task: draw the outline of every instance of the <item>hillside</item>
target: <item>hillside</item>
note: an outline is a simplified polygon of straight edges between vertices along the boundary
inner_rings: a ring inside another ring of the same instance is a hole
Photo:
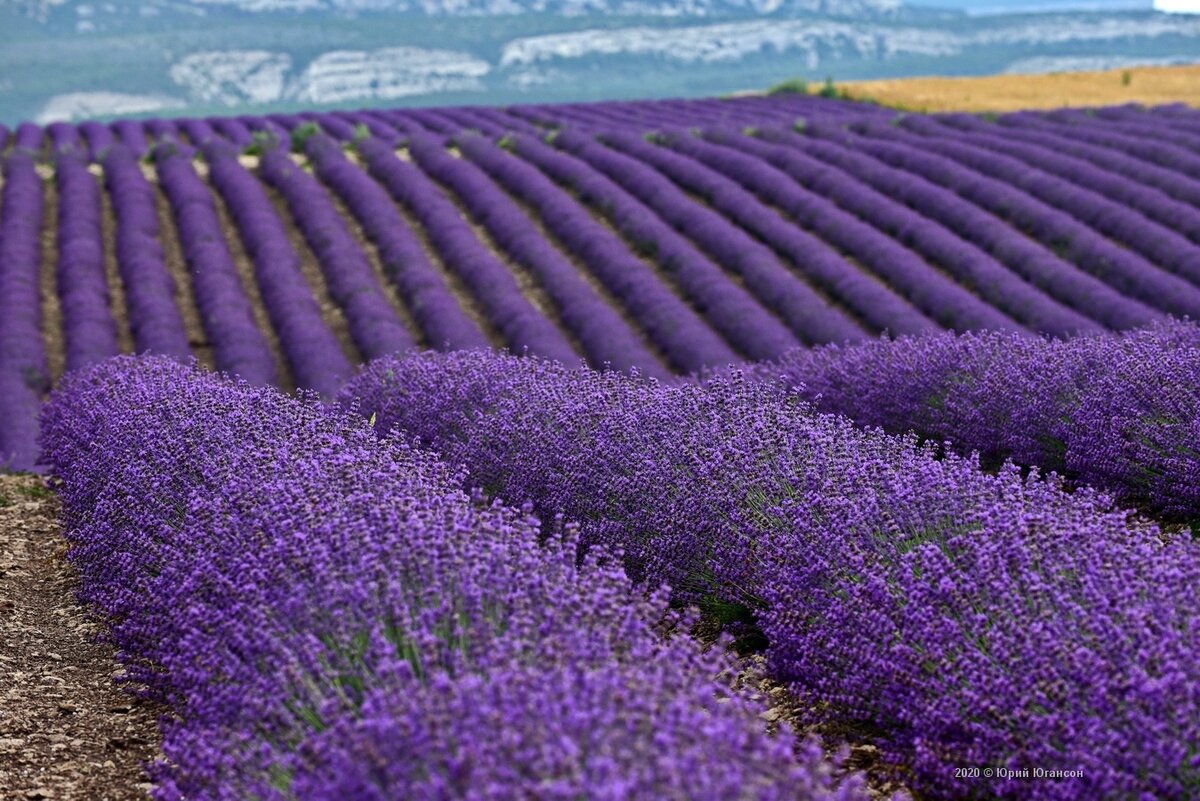
[[[1172,66],[1151,66],[1141,65],[1095,71],[1066,71],[1041,74],[1012,74],[978,77],[927,77],[839,83],[839,87],[854,99],[866,99],[899,109],[929,112],[1004,112],[1025,109],[1046,109],[1114,105],[1124,103],[1151,105],[1179,103],[1200,107],[1200,64]],[[1077,67],[1081,62],[1080,61],[1034,63],[1031,67]]]
[[[0,122],[71,120],[144,114],[191,115],[276,112],[365,106],[489,104],[713,95],[769,86],[790,75],[847,80],[928,74],[975,75],[998,73],[1038,60],[1099,59],[1113,66],[1153,59],[1200,61],[1200,19],[1133,10],[973,16],[958,11],[917,8],[886,0],[683,0],[666,4],[611,0],[580,2],[387,2],[371,0],[240,0],[184,3],[161,0],[114,4],[71,2],[0,4]]]

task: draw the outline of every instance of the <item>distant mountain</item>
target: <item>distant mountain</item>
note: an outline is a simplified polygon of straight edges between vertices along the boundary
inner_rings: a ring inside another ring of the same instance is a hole
[[[84,0],[0,0],[0,9],[8,8],[40,21],[48,21],[52,15],[73,14],[83,19],[136,16],[151,17],[173,12],[191,16],[219,8],[254,13],[358,14],[379,13],[430,16],[489,16],[533,14],[550,14],[568,17],[597,16],[703,17],[754,14],[760,15],[821,14],[844,16],[890,13],[901,7],[901,0],[192,0],[188,3],[171,0],[142,0],[117,4]]]
[[[297,11],[380,12],[454,16],[533,14],[556,14],[566,16],[609,15],[638,15],[674,17],[725,15],[742,13],[781,14],[800,12],[844,15],[893,11],[900,6],[900,0],[195,0],[199,4],[228,6],[250,11]]]
[[[788,77],[858,79],[921,74],[972,75],[1086,64],[1112,65],[1200,61],[1200,17],[1179,17],[1142,10],[983,16],[905,5],[896,0],[367,0],[87,0],[0,0],[0,121],[69,119],[126,114],[212,114],[376,105],[486,103],[708,95],[767,87]],[[998,4],[1022,0],[981,0]]]

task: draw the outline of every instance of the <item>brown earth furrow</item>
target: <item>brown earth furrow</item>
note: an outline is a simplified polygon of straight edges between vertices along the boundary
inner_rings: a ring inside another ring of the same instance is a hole
[[[54,179],[43,179],[45,202],[45,215],[41,233],[41,260],[39,273],[41,302],[42,331],[48,366],[52,385],[57,387],[65,371],[66,349],[62,313],[57,283],[59,194]]]
[[[203,323],[200,311],[195,298],[191,275],[182,248],[174,216],[171,211],[168,198],[155,181],[151,183],[155,186],[160,240],[164,254],[164,260],[168,273],[173,280],[176,288],[175,298],[181,315],[191,351],[206,368],[215,369],[215,355]]]
[[[509,256],[483,225],[478,222],[456,194],[427,174],[430,181],[440,188],[447,199],[453,203],[464,222],[471,228],[476,238],[511,274],[525,299],[543,316],[553,323],[569,342],[573,350],[583,358],[585,351],[576,334],[565,325],[557,303],[542,286],[539,278],[527,267]],[[456,159],[460,157],[456,150],[451,149],[448,154]]]
[[[481,302],[477,300],[462,278],[445,263],[424,227],[409,211],[403,204],[393,201],[398,214],[415,234],[431,265],[440,273],[448,288],[466,314],[473,320],[494,348],[499,349],[507,347],[507,343],[503,335],[489,319]],[[397,151],[397,156],[403,160],[410,160],[405,151]]]
[[[0,793],[4,798],[105,801],[147,800],[151,786],[143,766],[158,756],[160,739],[155,720],[167,710],[121,691],[113,681],[119,672],[113,647],[99,642],[100,627],[74,599],[79,581],[66,559],[67,546],[57,523],[58,500],[40,478],[27,475],[0,475]]]
[[[110,307],[116,326],[117,340],[120,351],[127,354],[134,353],[136,347],[130,326],[127,301],[116,252],[116,239],[117,223],[111,198],[103,185],[102,175],[96,179],[101,182],[101,224],[105,263],[105,272],[109,295]]]
[[[342,351],[351,365],[359,365],[363,360],[353,338],[344,311],[331,296],[320,261],[305,239],[281,194],[266,182],[260,181],[284,226],[292,246],[299,257],[301,272],[320,309],[323,322],[334,334]]]
[[[620,300],[597,278],[584,261],[572,251],[548,229],[540,215],[526,203],[508,192],[500,184],[493,182],[499,191],[505,194],[511,204],[522,212],[539,232],[544,240],[556,250],[564,258],[572,264],[584,282],[606,303],[615,311],[635,334],[647,350],[654,355],[664,367],[671,370],[669,362],[662,348],[652,339]]]
[[[378,248],[372,243],[355,217],[335,193],[328,190],[329,198],[350,232],[354,236],[371,267],[377,281],[389,303],[398,315],[415,342],[427,347],[423,333],[401,297],[397,288],[388,277],[381,260]]]
[[[280,340],[267,312],[257,280],[253,263],[244,246],[237,228],[221,195],[209,184],[214,205],[221,223],[222,231],[231,253],[240,277],[243,288],[251,302],[256,325],[266,338],[275,360],[281,389],[286,392],[293,392],[296,386],[288,364],[284,357]]]

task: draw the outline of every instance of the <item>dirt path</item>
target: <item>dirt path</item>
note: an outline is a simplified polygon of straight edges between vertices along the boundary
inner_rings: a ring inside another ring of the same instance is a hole
[[[147,798],[150,786],[142,766],[156,756],[159,742],[156,723],[161,708],[133,698],[115,687],[112,679],[119,671],[112,648],[97,642],[97,626],[74,600],[77,579],[65,559],[66,547],[56,520],[58,501],[38,477],[0,475],[0,797],[21,801],[77,799],[116,801]]]

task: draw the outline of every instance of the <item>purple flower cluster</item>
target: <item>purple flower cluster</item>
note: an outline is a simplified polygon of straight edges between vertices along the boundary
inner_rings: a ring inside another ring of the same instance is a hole
[[[116,355],[120,352],[115,323],[111,310],[101,221],[102,205],[99,181],[89,171],[81,150],[69,149],[56,154],[55,175],[59,198],[57,242],[57,287],[62,315],[66,354],[66,371],[74,370]]]
[[[1125,207],[1119,216],[1124,218],[1129,210],[1136,210],[1166,229],[1155,227],[1166,238],[1164,243],[1151,242],[1137,222],[1126,219],[1131,244],[1135,241],[1148,248],[1167,245],[1161,256],[1148,250],[1147,255],[1164,265],[1187,246],[1179,240],[1180,235],[1200,243],[1200,211],[1162,192],[1116,173],[1103,161],[1098,165],[1084,158],[1076,158],[1056,145],[1048,146],[1039,142],[1037,133],[1017,139],[1004,135],[1011,132],[973,116],[965,115],[922,118],[923,124],[915,125],[906,118],[900,124],[919,132],[926,131],[935,136],[952,135],[960,143],[984,146],[1019,159],[1037,168],[1086,188],[1109,200],[1103,207],[1117,202]],[[1118,162],[1129,158],[1114,154]]]
[[[44,195],[41,178],[37,172],[32,154],[28,152],[28,136],[22,139],[22,128],[18,130],[16,148],[4,159],[2,199],[0,203],[0,468],[32,470],[38,461],[37,434],[37,415],[42,395],[49,387],[50,377],[41,329],[42,311],[40,285],[41,233],[44,216]]]
[[[25,151],[27,155],[41,156],[46,138],[45,133],[39,126],[28,122],[23,122],[17,127],[13,137],[13,149]]]
[[[859,423],[896,432],[914,431],[929,439],[951,442],[960,451],[977,451],[990,461],[1006,459],[1060,473],[1115,495],[1123,503],[1140,505],[1168,518],[1200,519],[1200,453],[1195,446],[1200,433],[1200,326],[1173,320],[1121,335],[1102,334],[1061,341],[1025,338],[998,333],[885,340],[854,347],[798,351],[774,363],[754,367],[760,375],[783,382],[826,411],[847,415]]]
[[[1028,283],[1020,274],[1009,269],[973,242],[969,236],[960,236],[936,220],[924,216],[835,166],[791,148],[780,149],[753,143],[752,152],[760,153],[815,192],[828,197],[894,241],[908,248],[933,266],[949,275],[979,298],[1027,327],[1053,334],[1068,334],[1097,329],[1096,325]],[[763,130],[761,136],[771,142],[786,146],[801,141],[794,133],[783,130]],[[962,330],[1012,327],[1006,318],[1001,326],[983,317],[983,325],[967,326],[956,322],[953,327]],[[737,140],[735,147],[742,149],[742,140]],[[969,304],[962,313],[972,313]]]
[[[462,280],[485,310],[491,323],[501,332],[508,346],[516,353],[528,353],[569,363],[576,363],[580,358],[565,337],[522,293],[512,273],[479,239],[453,203],[433,181],[412,164],[399,158],[390,147],[376,140],[369,139],[359,143],[358,148],[371,174],[418,219],[445,262]]]
[[[980,311],[984,306],[978,299],[908,251],[824,197],[801,186],[787,172],[772,165],[762,151],[770,146],[733,132],[708,131],[707,135],[727,144],[722,146],[688,136],[674,136],[668,139],[671,149],[690,157],[738,182],[765,202],[785,212],[790,219],[844,253],[884,282],[885,286],[922,312],[927,317],[944,325],[989,325],[1011,328],[1017,324],[994,310]],[[738,151],[757,146],[755,155]]]
[[[49,140],[51,154],[56,157],[61,154],[68,153],[82,153],[84,145],[79,129],[75,126],[60,121],[52,123],[46,127],[45,132]]]
[[[348,159],[337,144],[324,135],[316,135],[309,139],[306,150],[316,175],[341,198],[377,248],[384,269],[410,313],[421,329],[425,343],[436,349],[472,349],[488,346],[486,336],[465,312],[427,256],[417,235],[401,216],[389,194],[358,166]]]
[[[641,374],[667,378],[670,374],[611,305],[585,282],[574,265],[543,236],[525,213],[480,168],[468,161],[452,156],[437,142],[426,136],[417,135],[409,139],[409,152],[417,165],[453,192],[510,257],[531,271],[557,306],[557,312],[563,323],[581,343],[590,364],[600,369],[607,365],[625,372],[636,368]]]
[[[230,251],[209,187],[198,175],[189,158],[164,148],[156,153],[159,184],[169,199],[192,281],[192,289],[209,339],[212,344],[218,370],[239,376],[255,385],[278,385],[279,377],[269,343],[255,322],[253,308]]]
[[[679,602],[696,600],[718,613],[735,603],[751,607],[767,640],[769,675],[792,686],[814,723],[868,736],[891,768],[921,792],[937,798],[1191,798],[1200,790],[1200,662],[1200,547],[1111,510],[1105,498],[1087,489],[1067,494],[1059,484],[1006,467],[997,476],[983,472],[976,461],[819,414],[772,382],[748,381],[735,371],[704,386],[672,386],[490,354],[426,354],[375,363],[347,388],[343,400],[374,416],[379,430],[399,429],[468,471],[472,482],[510,503],[531,503],[541,516],[560,513],[581,523],[581,545],[621,548],[631,575],[655,585],[666,582]],[[963,765],[1079,772],[1033,783],[1011,775],[990,782],[955,776]]]
[[[64,518],[83,598],[107,620],[129,677],[175,710],[164,722],[163,760],[152,766],[158,799],[543,799],[594,798],[866,800],[862,777],[841,778],[815,742],[795,743],[789,731],[767,735],[759,703],[731,685],[738,664],[720,647],[704,649],[684,633],[691,617],[668,610],[665,592],[648,594],[631,584],[616,560],[598,550],[577,562],[574,532],[463,492],[460,474],[396,440],[379,441],[366,421],[162,359],[123,357],[69,377],[43,416],[43,443],[61,487]]]
[[[407,350],[415,345],[413,338],[386,296],[365,254],[320,182],[301,169],[282,148],[270,148],[262,155],[259,167],[259,175],[282,196],[292,213],[295,222],[318,259],[331,297],[343,310],[353,338],[364,361]]]
[[[119,142],[129,149],[138,159],[142,158],[149,152],[150,146],[142,125],[139,121],[126,119],[116,121],[111,124],[111,128]]]
[[[1038,145],[1061,154],[1085,160],[1108,171],[1158,189],[1175,199],[1194,205],[1200,204],[1200,184],[1175,171],[1140,159],[1115,149],[1079,141],[1068,131],[1045,121],[1040,115],[1030,112],[1021,112],[1005,115],[997,120],[998,127],[971,116],[972,123],[966,123],[956,115],[939,118],[945,123],[964,130],[990,133],[1003,136],[1005,140]],[[975,120],[984,128],[974,127]]]

